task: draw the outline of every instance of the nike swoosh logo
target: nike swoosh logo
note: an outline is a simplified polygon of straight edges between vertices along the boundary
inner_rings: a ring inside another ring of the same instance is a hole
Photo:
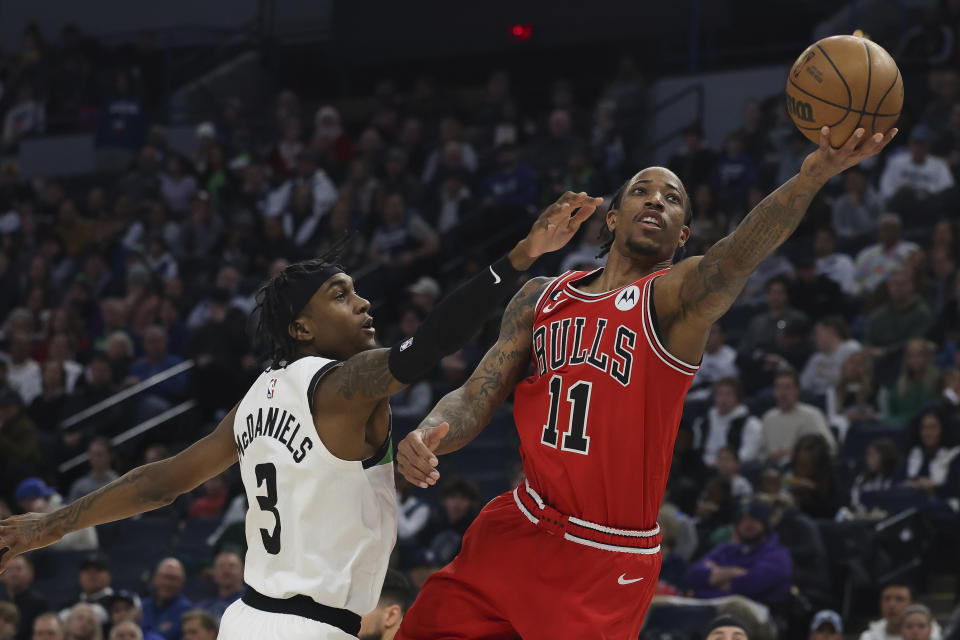
[[[501,279],[499,275],[493,270],[492,265],[491,266],[490,264],[489,269],[491,273],[494,277],[494,283],[495,285],[500,283]]]
[[[638,578],[634,579],[625,579],[626,574],[624,572],[618,579],[618,583],[622,585],[626,585],[638,582],[644,579],[643,577]]]

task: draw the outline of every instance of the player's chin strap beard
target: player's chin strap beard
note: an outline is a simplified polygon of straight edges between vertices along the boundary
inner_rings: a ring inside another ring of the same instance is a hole
[[[339,273],[345,273],[339,265],[328,265],[302,279],[295,281],[287,281],[279,288],[279,294],[283,300],[289,315],[287,324],[293,324],[295,319],[302,311],[310,299],[329,278]]]

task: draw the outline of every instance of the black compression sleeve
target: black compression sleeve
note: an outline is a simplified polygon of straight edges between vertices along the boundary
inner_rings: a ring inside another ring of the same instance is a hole
[[[508,258],[504,256],[446,296],[420,326],[414,336],[392,347],[389,358],[389,368],[395,379],[409,385],[424,375],[444,357],[460,348],[483,324],[491,313],[507,300],[516,292],[518,271],[514,269]]]

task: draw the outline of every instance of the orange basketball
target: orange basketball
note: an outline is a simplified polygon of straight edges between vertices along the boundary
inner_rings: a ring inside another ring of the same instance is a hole
[[[833,147],[840,147],[858,127],[863,127],[868,135],[877,132],[885,132],[895,124],[901,112],[904,96],[902,77],[894,60],[882,47],[871,41],[857,36],[840,35],[825,38],[808,47],[794,63],[788,75],[786,89],[786,101],[789,114],[800,131],[813,142],[819,144],[819,131],[824,126],[831,127],[830,142]]]

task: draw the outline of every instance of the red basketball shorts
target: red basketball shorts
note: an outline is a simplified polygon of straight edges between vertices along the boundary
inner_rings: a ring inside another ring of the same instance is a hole
[[[568,519],[533,497],[521,486],[517,491],[501,495],[486,506],[466,533],[460,554],[448,565],[429,578],[401,624],[396,640],[482,639],[491,640],[520,638],[524,640],[589,639],[636,640],[656,587],[660,569],[659,532],[629,532]]]

